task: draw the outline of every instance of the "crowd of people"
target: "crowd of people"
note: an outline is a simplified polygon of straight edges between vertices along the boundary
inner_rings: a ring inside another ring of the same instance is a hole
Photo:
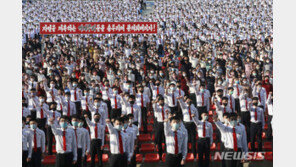
[[[55,142],[56,158],[56,167],[86,166],[86,156],[91,155],[91,167],[96,166],[95,157],[98,157],[98,165],[103,167],[102,156],[105,144],[109,145],[109,165],[112,167],[137,165],[135,156],[139,151],[138,135],[147,133],[148,115],[154,119],[153,131],[160,158],[166,152],[166,163],[168,167],[185,165],[188,152],[198,155],[198,167],[208,167],[210,162],[210,147],[213,142],[221,142],[221,151],[234,152],[248,152],[248,143],[251,142],[251,151],[262,151],[262,135],[265,124],[269,127],[266,132],[267,139],[272,141],[273,89],[273,45],[272,0],[188,0],[184,1],[156,0],[154,10],[145,16],[140,14],[141,2],[133,0],[85,1],[41,1],[23,2],[23,12],[22,79],[22,106],[23,128],[22,132],[23,152],[23,166],[41,167],[42,157],[53,154],[52,146]],[[158,34],[113,34],[39,35],[39,22],[133,22],[136,21],[158,21]],[[233,160],[222,161],[221,166],[234,167],[241,166],[243,161]],[[213,141],[214,132],[217,136],[218,141]],[[212,120],[208,120],[211,112],[214,116]],[[109,136],[109,142],[105,142],[105,136]],[[192,149],[187,149],[190,142]],[[165,142],[165,150],[161,147]],[[254,147],[257,141],[258,147]]]

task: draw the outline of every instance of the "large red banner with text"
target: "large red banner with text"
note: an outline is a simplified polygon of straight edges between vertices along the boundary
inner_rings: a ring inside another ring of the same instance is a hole
[[[40,34],[126,34],[124,33],[133,34],[153,34],[157,33],[157,22],[41,22],[40,25]]]

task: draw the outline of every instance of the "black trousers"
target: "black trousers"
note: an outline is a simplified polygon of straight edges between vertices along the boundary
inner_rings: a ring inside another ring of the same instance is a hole
[[[201,106],[203,107],[197,107],[197,108],[199,115],[199,120],[201,120],[201,114],[204,112],[208,113],[207,112],[207,107],[205,106]]]
[[[82,160],[82,165],[83,167],[87,167],[87,156],[85,155]]]
[[[47,132],[45,127],[46,123],[46,118],[40,119],[39,118],[36,120],[38,124],[38,128],[42,130],[46,133]]]
[[[223,152],[225,151],[225,147],[223,142],[221,140],[220,147],[220,151]],[[221,161],[221,166],[223,167],[227,166],[225,165],[225,161],[223,158]]]
[[[191,151],[192,149],[192,153],[194,154],[195,157],[196,155],[196,124],[195,126],[194,122],[184,122],[184,125],[188,132],[188,143],[190,140],[190,142],[192,146]]]
[[[268,127],[267,131],[266,136],[268,140],[272,140],[272,128],[271,123],[273,116],[272,115],[268,115],[268,120],[267,121]]]
[[[82,148],[78,148],[77,151],[77,160],[76,164],[73,165],[73,167],[82,167]]]
[[[47,145],[48,155],[52,155],[53,153],[52,152],[53,138],[54,136],[51,129],[51,126],[48,126],[47,129]]]
[[[262,151],[262,123],[251,123],[250,130],[251,145],[251,149],[252,151],[256,151],[255,146],[255,141],[257,135],[258,148],[258,151]]]
[[[32,156],[30,166],[33,167],[41,167],[41,160],[42,156],[41,158],[42,153],[41,148],[37,148],[36,153],[33,148],[32,152]]]
[[[157,122],[156,134],[155,135],[156,143],[158,147],[158,153],[161,158],[162,156],[163,151],[162,147],[162,143],[165,143],[164,129],[164,125],[163,122]]]
[[[198,159],[199,159],[198,163],[198,167],[209,167],[210,157],[210,138],[199,138],[198,141]],[[206,158],[203,158],[204,157]]]
[[[22,151],[22,167],[28,167],[27,159],[28,157],[28,151]]]
[[[91,156],[91,167],[95,167],[95,157],[97,153],[98,159],[98,161],[99,167],[102,167],[103,166],[102,159],[102,153],[101,146],[102,142],[101,139],[92,139],[91,142],[90,154]]]
[[[147,123],[148,125],[147,120],[147,109],[148,108],[144,107],[142,108],[141,109],[141,113],[142,111],[141,116],[141,117],[143,125],[143,129],[144,133],[147,133]]]
[[[230,160],[225,160],[225,167],[240,167],[241,165],[241,164],[240,160],[235,157],[239,157],[237,156],[233,156]],[[226,152],[230,152],[232,156],[233,154],[234,155],[235,151],[232,149],[225,149]],[[237,152],[239,152],[240,156],[242,155],[242,151],[241,148],[238,148]]]
[[[246,112],[241,112],[241,122],[244,126],[245,124],[247,136],[247,142],[250,142],[250,123],[251,125],[250,120],[250,112],[248,111],[244,111]]]
[[[128,167],[136,167],[136,155],[135,152],[131,159],[130,164],[128,164]]]
[[[191,100],[195,107],[197,105],[196,101],[196,97],[195,93],[190,93],[190,95],[189,96]]]
[[[76,107],[76,114],[79,116],[83,116],[81,115],[82,113],[81,107],[81,103],[79,100],[78,102],[74,102],[74,103]]]
[[[237,97],[237,99],[235,99],[235,109],[239,115],[241,113],[240,106],[240,101]]]
[[[73,163],[73,156],[72,151],[71,153],[67,153],[61,154],[62,153],[57,153],[56,158],[56,162],[55,167],[71,167],[73,166],[72,161]]]
[[[112,109],[110,114],[110,118],[113,119],[114,119],[121,116],[122,110],[121,112],[121,108],[119,109]]]
[[[31,111],[31,115],[32,119],[36,119],[36,110],[34,108],[33,110],[29,110]]]
[[[109,167],[127,167],[127,155],[125,154],[111,154],[110,156],[109,163]]]
[[[167,153],[166,158],[166,166],[169,167],[181,167],[182,154],[173,154]]]

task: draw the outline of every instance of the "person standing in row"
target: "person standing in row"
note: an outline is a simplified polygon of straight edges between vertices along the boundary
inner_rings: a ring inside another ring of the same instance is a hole
[[[45,152],[45,132],[38,128],[36,119],[35,121],[33,118],[30,122],[30,129],[33,141],[32,139],[32,147],[33,151],[32,152],[32,157],[30,165],[32,167],[41,167],[41,161]]]
[[[28,167],[29,165],[30,160],[31,162],[32,152],[32,136],[30,131],[25,125],[26,120],[25,117],[22,117],[22,167]]]
[[[54,123],[54,119],[50,117],[50,125],[52,129],[52,131],[55,137],[57,154],[56,155],[56,162],[55,167],[71,167],[76,164],[77,160],[77,151],[76,138],[75,134],[73,130],[68,128],[67,119],[66,115],[59,118],[59,125],[56,123]]]

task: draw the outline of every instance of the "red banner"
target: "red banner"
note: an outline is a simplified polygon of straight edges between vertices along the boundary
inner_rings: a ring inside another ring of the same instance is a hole
[[[40,34],[127,34],[125,33],[132,34],[156,34],[157,32],[157,22],[41,22],[40,25]]]

